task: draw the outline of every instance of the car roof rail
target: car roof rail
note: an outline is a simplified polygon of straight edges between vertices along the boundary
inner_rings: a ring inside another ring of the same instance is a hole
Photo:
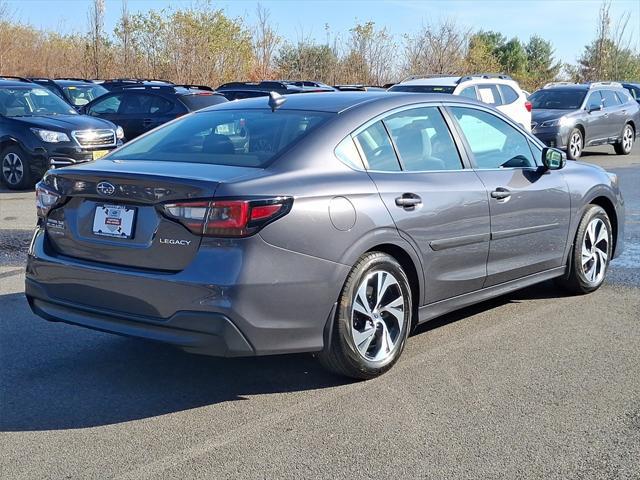
[[[55,84],[55,83],[52,79],[44,77],[29,77],[26,79],[30,82],[39,83],[46,83]]]
[[[16,81],[30,83],[34,83],[29,79],[24,77],[16,76],[12,76],[0,75],[0,80],[12,80]]]
[[[253,82],[244,82],[238,81],[225,83],[217,87],[216,90],[234,89],[255,90],[284,90],[301,91],[303,87],[299,87],[291,83],[287,83],[283,81],[279,81],[265,80],[267,81]]]
[[[152,85],[141,83],[127,84],[121,84],[112,86],[113,91],[120,90],[139,90],[162,91],[166,91],[175,92],[177,85],[164,85],[160,84],[156,85]]]
[[[556,82],[549,82],[545,84],[542,88],[545,89],[560,86],[578,85],[577,83],[568,81],[558,81]]]
[[[73,81],[83,82],[88,83],[96,83],[96,81],[84,78],[74,77],[57,77],[53,80]]]
[[[333,88],[340,91],[366,91],[367,89],[366,85],[360,84],[342,84],[338,85],[334,85]]]
[[[397,83],[402,83],[408,81],[420,79],[433,78],[457,77],[457,75],[447,74],[415,74],[407,77],[403,79],[399,82]]]
[[[593,82],[589,83],[589,88],[598,87],[606,87],[623,88],[623,86],[620,82],[612,81],[600,81],[596,82]]]
[[[190,84],[175,84],[174,87],[180,87],[190,89],[196,89],[209,91],[213,91],[215,90],[211,87],[206,85]]]
[[[478,74],[474,74],[462,76],[457,80],[457,84],[477,78],[486,79],[493,79],[510,80],[514,79],[510,76],[505,74],[487,73],[480,73]]]

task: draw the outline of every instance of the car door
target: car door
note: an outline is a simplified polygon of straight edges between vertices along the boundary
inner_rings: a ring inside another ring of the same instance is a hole
[[[570,198],[567,184],[561,171],[544,170],[541,164],[541,150],[523,133],[513,125],[487,110],[475,107],[451,105],[449,109],[459,128],[475,171],[487,189],[491,221],[491,238],[487,266],[487,278],[484,286],[495,285],[563,265],[563,258],[568,235],[570,216]]]
[[[603,100],[600,91],[594,91],[589,94],[586,103],[586,108],[587,114],[585,118],[585,132],[584,145],[587,146],[591,144],[601,143],[607,136],[606,129],[607,120],[603,106]]]
[[[624,108],[620,100],[614,91],[610,90],[601,90],[601,94],[603,99],[603,106],[604,116],[606,120],[604,124],[604,134],[610,141],[620,137],[626,120],[626,111],[623,113]]]
[[[439,108],[435,106],[424,106],[395,112],[356,131],[354,139],[385,205],[392,216],[401,235],[414,245],[422,258],[425,287],[424,305],[481,288],[485,280],[490,228],[488,200],[483,184],[472,170],[464,167],[462,158]]]
[[[118,93],[112,93],[102,96],[87,104],[83,110],[86,114],[106,119],[122,127],[125,132],[125,138],[129,139],[125,123],[125,120],[119,112],[123,97],[123,92]]]

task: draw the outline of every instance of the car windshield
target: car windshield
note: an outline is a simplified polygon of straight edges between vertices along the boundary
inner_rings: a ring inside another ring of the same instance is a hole
[[[97,98],[109,92],[107,89],[99,85],[71,85],[63,87],[63,90],[74,106],[82,106]]]
[[[66,115],[74,115],[78,113],[66,102],[56,95],[44,88],[36,87],[5,87],[0,89],[0,114],[6,117],[35,116]]]
[[[586,91],[580,90],[551,90],[540,90],[532,94],[529,99],[534,109],[550,109],[571,110],[580,109],[586,95]]]
[[[253,110],[214,110],[204,111],[183,117],[140,138],[131,142],[115,152],[111,157],[120,160],[145,160],[198,163],[252,167],[262,168],[281,152],[327,120],[332,114],[324,112]]]
[[[394,92],[402,92],[425,93],[439,93],[452,94],[456,87],[454,86],[428,85],[395,85],[390,88],[389,91]]]

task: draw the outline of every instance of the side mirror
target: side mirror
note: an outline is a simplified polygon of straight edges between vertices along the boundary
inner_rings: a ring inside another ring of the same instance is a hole
[[[566,155],[561,151],[553,148],[545,147],[542,152],[542,160],[544,167],[548,170],[558,170],[563,168],[566,164]]]
[[[603,104],[598,105],[600,106],[594,107],[590,107],[587,109],[588,113],[593,113],[591,112],[599,111],[603,110]]]

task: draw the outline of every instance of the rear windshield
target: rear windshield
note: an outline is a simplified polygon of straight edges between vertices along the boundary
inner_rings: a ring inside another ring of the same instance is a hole
[[[228,100],[221,95],[211,93],[207,92],[202,93],[183,95],[179,97],[181,102],[185,104],[189,111],[193,111],[225,102]]]
[[[586,95],[586,91],[580,90],[570,90],[551,89],[547,90],[538,90],[529,97],[529,101],[531,102],[534,109],[549,109],[572,110],[579,109],[581,106]]]
[[[452,94],[456,87],[454,86],[447,86],[425,85],[395,85],[390,88],[389,91],[396,92],[402,92],[425,93],[439,93]]]
[[[110,157],[121,160],[147,160],[255,167],[263,167],[285,149],[323,123],[334,114],[323,112],[311,112],[279,110],[275,112],[268,110],[211,110],[186,116],[133,141],[115,152]]]

